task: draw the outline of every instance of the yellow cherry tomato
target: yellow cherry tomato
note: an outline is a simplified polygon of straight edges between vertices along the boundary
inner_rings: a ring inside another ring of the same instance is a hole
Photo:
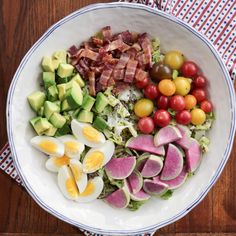
[[[191,85],[189,79],[188,79],[184,77],[176,77],[178,78],[174,79],[175,87],[176,85],[176,90],[175,94],[184,96],[188,94],[191,88]]]
[[[206,119],[206,115],[204,111],[202,109],[196,108],[197,109],[193,109],[191,112],[191,123],[195,125],[200,125],[204,123]]]
[[[137,116],[143,118],[141,117],[146,117],[150,115],[153,111],[154,106],[152,101],[148,99],[144,98],[142,99],[141,99],[135,103],[134,107],[134,111],[136,115]]]
[[[164,63],[170,66],[171,69],[175,69],[176,70],[180,69],[180,68],[184,62],[184,57],[182,53],[178,51],[170,51],[166,53],[164,59]]]
[[[185,101],[185,108],[186,110],[190,110],[196,106],[197,102],[196,98],[192,95],[190,94],[189,94],[184,97]]]
[[[158,88],[161,93],[166,96],[171,96],[175,93],[176,89],[176,87],[173,81],[168,79],[163,79],[165,80],[161,80],[158,85]]]

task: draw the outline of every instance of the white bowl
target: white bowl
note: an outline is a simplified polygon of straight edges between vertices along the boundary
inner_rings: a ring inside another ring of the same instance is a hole
[[[60,219],[78,227],[97,233],[126,235],[150,232],[173,222],[185,215],[202,200],[220,175],[227,160],[232,146],[235,129],[235,96],[233,86],[225,66],[213,46],[192,28],[181,21],[160,11],[153,10],[147,7],[136,4],[113,3],[91,5],[73,13],[53,25],[32,47],[25,56],[15,74],[9,91],[7,103],[7,122],[8,136],[16,167],[28,192],[42,208]],[[208,79],[209,83],[208,89],[215,109],[216,119],[212,129],[209,134],[211,140],[210,151],[203,159],[202,163],[196,175],[191,178],[179,189],[175,191],[172,198],[167,201],[153,198],[139,210],[134,213],[127,210],[115,210],[100,200],[87,204],[79,204],[65,199],[58,189],[55,175],[45,170],[45,156],[31,147],[29,141],[35,134],[30,127],[28,120],[34,116],[26,100],[26,96],[33,91],[39,89],[40,63],[43,56],[48,55],[59,49],[66,49],[74,44],[78,44],[87,39],[101,28],[109,24],[114,32],[126,30],[141,32],[147,32],[153,36],[157,36],[161,41],[162,50],[178,49],[198,64]]]

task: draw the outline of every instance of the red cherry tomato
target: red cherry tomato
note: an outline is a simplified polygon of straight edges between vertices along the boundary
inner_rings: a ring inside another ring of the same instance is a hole
[[[211,102],[206,100],[204,100],[203,102],[202,100],[200,107],[205,113],[209,113],[212,112],[213,108],[213,106]]]
[[[197,102],[201,102],[206,99],[206,91],[202,89],[198,88],[196,90],[195,88],[192,92],[192,94],[197,100]]]
[[[181,70],[182,75],[186,77],[192,77],[196,75],[197,75],[198,69],[197,65],[193,62],[191,61],[185,61],[182,66],[180,70]]]
[[[170,98],[170,108],[171,108],[176,111],[180,111],[184,110],[185,106],[185,101],[183,96],[179,95],[174,95],[174,96]]]
[[[188,125],[191,121],[191,113],[189,111],[185,110],[181,111],[180,111],[176,114],[175,118],[177,122],[177,123],[185,125]]]
[[[144,79],[140,81],[136,81],[135,85],[136,85],[137,88],[141,89],[146,87],[149,83],[149,80],[146,76]]]
[[[198,75],[193,81],[194,86],[198,88],[204,88],[205,87],[207,82],[206,78],[202,75]]]
[[[145,97],[149,98],[149,99],[153,100],[157,98],[159,94],[159,91],[156,85],[152,84],[150,84],[146,86],[144,90]]]
[[[153,119],[150,117],[143,117],[145,118],[141,118],[138,123],[138,127],[141,132],[145,134],[149,134],[150,133],[154,130],[154,125],[155,127]]]
[[[168,109],[169,105],[169,98],[167,96],[161,95],[157,100],[157,105],[158,109]]]
[[[166,126],[170,123],[171,119],[171,117],[168,111],[161,109],[159,110],[157,110],[154,114],[154,118],[153,116],[154,122],[157,126],[162,127]]]

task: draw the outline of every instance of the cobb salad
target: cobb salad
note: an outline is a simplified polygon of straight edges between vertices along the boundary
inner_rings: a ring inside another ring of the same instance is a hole
[[[30,106],[37,115],[30,120],[30,124],[38,135],[31,139],[31,143],[34,147],[49,156],[45,165],[48,170],[57,174],[58,184],[59,189],[66,198],[79,202],[89,202],[97,198],[102,199],[112,207],[136,210],[153,196],[167,199],[172,196],[174,190],[182,185],[196,171],[200,164],[204,153],[208,151],[209,140],[206,132],[211,128],[214,117],[212,103],[208,100],[207,89],[207,80],[197,65],[193,61],[187,60],[181,52],[173,50],[165,52],[161,52],[160,41],[156,38],[152,38],[146,33],[140,33],[127,31],[113,34],[110,26],[106,26],[89,39],[78,46],[74,45],[66,51],[62,50],[42,58],[42,79],[41,90],[32,92],[27,98]]]

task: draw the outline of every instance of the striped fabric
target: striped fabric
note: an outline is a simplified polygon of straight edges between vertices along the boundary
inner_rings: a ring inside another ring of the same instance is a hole
[[[236,79],[236,0],[155,0],[121,0],[121,2],[133,2],[143,4],[164,11],[181,19],[193,27],[202,34],[206,36],[213,44],[220,54],[228,69],[232,79]],[[16,171],[13,162],[10,149],[7,143],[0,152],[0,168],[20,184],[22,184],[21,180]],[[98,236],[98,234],[94,234],[89,232],[83,231],[86,236]],[[145,234],[145,236],[149,236],[151,234]]]

